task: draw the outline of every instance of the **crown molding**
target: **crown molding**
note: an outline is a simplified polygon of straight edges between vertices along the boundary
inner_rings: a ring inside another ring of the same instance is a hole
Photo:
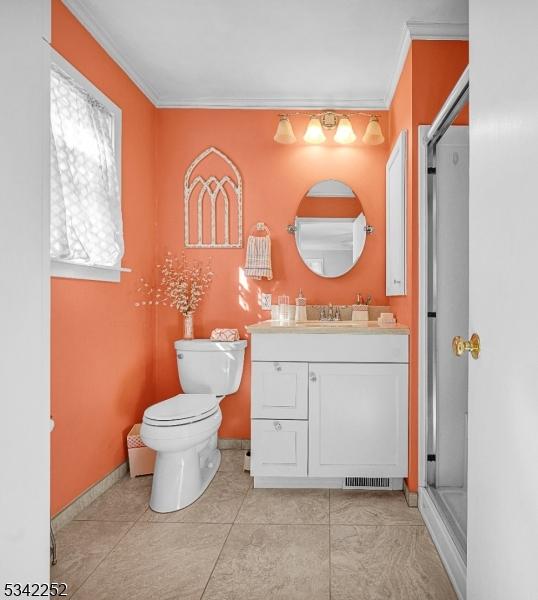
[[[396,67],[394,71],[384,100],[384,104],[387,109],[390,107],[403,70],[404,65],[411,45],[411,35],[407,23],[403,29]]]
[[[342,111],[347,110],[363,110],[367,111],[386,110],[384,99],[364,99],[352,100],[348,99],[294,98],[211,98],[193,98],[186,100],[179,99],[175,100],[160,99],[156,104],[156,108],[225,109],[243,109],[306,110],[325,110],[329,109]]]
[[[402,34],[396,67],[393,73],[384,101],[385,110],[390,108],[411,44],[413,40],[450,40],[454,41],[458,40],[465,41],[469,39],[469,28],[468,23],[436,22],[408,21],[404,26]]]
[[[100,25],[96,21],[88,10],[83,6],[79,0],[62,0],[62,2],[95,39],[99,44],[122,69],[146,97],[156,106],[158,105],[158,97],[155,91],[132,66],[126,58],[121,53],[114,44],[108,32]]]
[[[469,28],[468,23],[444,22],[433,22],[407,21],[406,26],[412,40],[468,40],[469,36]]]
[[[328,109],[353,110],[388,110],[390,106],[403,69],[412,40],[468,40],[468,23],[408,21],[404,26],[399,50],[397,63],[384,98],[374,99],[333,99],[329,100],[321,98],[211,98],[204,97],[186,99],[178,98],[160,98],[155,90],[144,79],[117,48],[110,35],[94,18],[79,0],[61,0],[65,5],[111,57],[125,72],[133,82],[157,108],[243,109],[318,110]]]

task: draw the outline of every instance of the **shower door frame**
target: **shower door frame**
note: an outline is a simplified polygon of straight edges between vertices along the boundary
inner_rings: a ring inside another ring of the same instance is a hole
[[[437,390],[435,352],[436,325],[435,318],[437,299],[436,293],[437,281],[436,256],[436,228],[431,225],[436,222],[436,146],[469,99],[469,68],[467,67],[458,81],[432,124],[418,127],[419,152],[419,339],[419,507],[459,598],[465,598],[466,576],[465,560],[434,498],[429,489],[429,482],[435,483],[435,469],[428,470],[428,454],[437,454]],[[431,343],[433,347],[433,360],[429,360],[428,349]]]

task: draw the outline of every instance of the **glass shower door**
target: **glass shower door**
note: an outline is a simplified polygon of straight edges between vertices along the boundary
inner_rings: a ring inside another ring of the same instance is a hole
[[[429,170],[431,190],[428,211],[429,242],[428,246],[429,278],[428,312],[428,431],[427,482],[430,493],[455,542],[464,558],[466,553],[467,515],[467,417],[468,395],[468,361],[456,357],[452,351],[453,335],[467,335],[469,314],[469,232],[468,202],[469,190],[469,151],[468,126],[451,126],[437,139],[429,158],[434,164]]]

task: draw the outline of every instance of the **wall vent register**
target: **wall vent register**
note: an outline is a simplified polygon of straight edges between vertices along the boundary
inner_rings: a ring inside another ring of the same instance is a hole
[[[373,477],[345,477],[344,482],[343,489],[391,489],[391,478]]]

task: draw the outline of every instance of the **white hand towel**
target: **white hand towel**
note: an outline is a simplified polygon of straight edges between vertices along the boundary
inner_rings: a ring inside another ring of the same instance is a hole
[[[244,270],[245,275],[257,279],[265,278],[271,280],[273,276],[271,262],[271,241],[270,236],[249,236],[247,244],[246,258]]]

